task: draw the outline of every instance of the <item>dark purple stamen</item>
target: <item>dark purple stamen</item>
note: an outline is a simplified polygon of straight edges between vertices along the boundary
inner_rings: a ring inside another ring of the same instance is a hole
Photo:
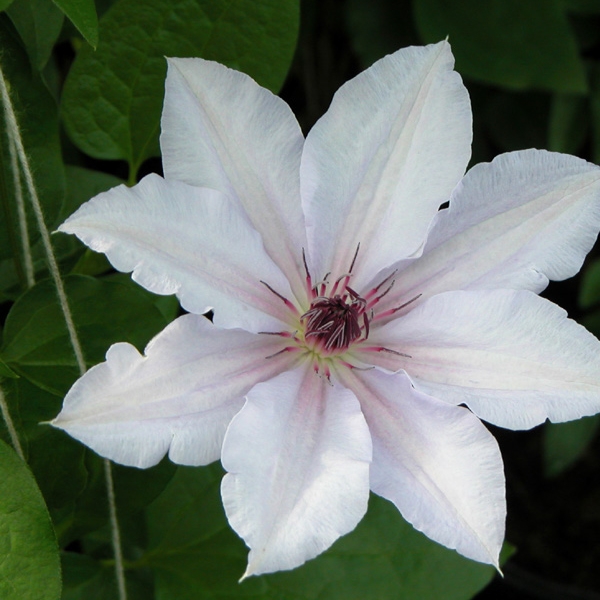
[[[351,298],[336,295],[330,298],[324,297],[318,297],[311,303],[311,307],[300,319],[305,322],[305,339],[311,338],[319,343],[325,351],[334,351],[345,350],[355,341],[365,334],[364,338],[368,337],[368,320],[365,310],[365,301],[352,290],[348,288]],[[362,316],[363,326],[359,323]]]

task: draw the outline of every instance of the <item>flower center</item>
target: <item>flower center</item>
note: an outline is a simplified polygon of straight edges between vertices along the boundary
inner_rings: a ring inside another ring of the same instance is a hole
[[[328,297],[317,297],[311,303],[310,309],[299,318],[305,327],[304,336],[306,341],[314,343],[314,349],[329,353],[337,353],[345,351],[352,343],[361,337],[364,327],[364,338],[367,339],[369,322],[366,312],[367,302],[347,286],[345,294]],[[359,322],[362,316],[363,326]]]
[[[393,315],[419,298],[419,294],[410,300],[395,308],[376,313],[376,307],[380,301],[393,288],[395,271],[383,279],[378,285],[361,295],[348,285],[350,281],[360,245],[358,246],[348,272],[333,280],[329,279],[331,274],[327,273],[321,281],[313,283],[303,251],[303,258],[306,277],[306,290],[310,306],[308,310],[301,315],[296,305],[271,287],[268,283],[261,281],[269,291],[282,300],[291,312],[299,327],[296,331],[262,332],[267,335],[277,335],[291,341],[284,348],[265,358],[272,358],[288,352],[297,353],[312,360],[315,372],[330,379],[331,367],[335,361],[350,368],[356,368],[342,356],[353,344],[365,342],[369,336],[370,323]],[[366,352],[386,352],[405,357],[410,357],[400,352],[377,345],[368,347],[363,344],[362,349]]]

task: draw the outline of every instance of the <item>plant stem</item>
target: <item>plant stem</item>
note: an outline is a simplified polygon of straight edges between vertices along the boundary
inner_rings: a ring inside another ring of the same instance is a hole
[[[115,561],[115,570],[119,594],[119,598],[123,600],[127,598],[126,586],[125,581],[123,563],[122,549],[116,509],[116,502],[115,498],[111,464],[108,459],[104,459],[104,467],[109,505],[112,543],[114,551]]]
[[[24,454],[15,428],[8,408],[4,394],[0,387],[0,411],[5,422],[14,449],[20,458],[25,461]]]
[[[21,252],[19,250],[19,245],[13,224],[13,220],[6,182],[5,171],[6,171],[4,157],[4,145],[3,140],[0,140],[0,203],[2,206],[5,225],[12,254],[16,274],[22,289],[28,289],[27,279],[22,262]],[[6,140],[7,147],[12,145],[8,136]]]
[[[34,182],[30,165],[24,147],[18,124],[2,69],[0,67],[0,89],[9,139],[9,146],[12,142],[16,150],[18,161],[24,176],[35,217],[41,236],[50,272],[56,287],[59,302],[67,328],[70,340],[81,376],[87,371],[82,349],[76,330],[55,255],[52,248],[49,231],[45,223],[42,209]],[[105,474],[115,560],[115,569],[119,592],[119,600],[127,600],[118,522],[116,514],[116,506],[113,482],[109,460],[105,460]]]
[[[62,310],[71,343],[79,369],[82,375],[87,371],[81,347],[76,331],[55,256],[51,245],[49,232],[46,226],[41,206],[33,178],[28,159],[26,155],[19,128],[3,73],[0,68],[0,94],[2,99],[7,130],[10,140],[8,145],[14,144],[19,164],[23,173],[37,224],[40,232],[50,272],[56,288],[60,306]]]
[[[35,283],[33,262],[28,231],[26,213],[19,167],[18,165],[15,145],[11,139],[8,144],[9,149],[11,169],[13,176],[13,186],[15,195],[22,251],[24,262],[27,287],[31,288]]]

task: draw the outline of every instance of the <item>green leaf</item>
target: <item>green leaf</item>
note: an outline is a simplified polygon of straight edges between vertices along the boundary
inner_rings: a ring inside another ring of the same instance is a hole
[[[598,17],[591,17],[587,14],[581,13],[579,14],[569,14],[569,23],[578,46],[580,55],[585,58],[586,67],[590,64],[586,57],[593,56],[593,51],[600,41],[600,29],[598,26]]]
[[[98,42],[98,19],[95,6],[93,0],[52,0],[71,21],[90,45],[95,49]]]
[[[600,0],[561,0],[561,3],[564,9],[570,12],[576,13],[587,14],[596,14],[600,13]]]
[[[69,216],[84,203],[96,195],[125,182],[121,179],[109,174],[77,166],[66,165],[67,189],[67,193],[66,200],[60,215],[59,220],[61,222]],[[72,240],[75,236],[69,236]]]
[[[100,20],[100,41],[96,52],[88,47],[82,49],[74,62],[66,82],[63,95],[63,114],[68,133],[75,144],[90,156],[103,159],[124,159],[129,163],[133,180],[142,160],[159,154],[158,137],[166,70],[165,56],[198,56],[219,61],[248,73],[264,86],[276,91],[283,82],[293,55],[298,25],[298,0],[264,0],[260,2],[231,2],[227,0],[118,0]]]
[[[591,98],[590,103],[590,110],[592,118],[592,140],[593,162],[600,165],[600,95]]]
[[[600,62],[594,61],[590,67],[590,83],[592,91],[590,97],[590,108],[592,137],[592,159],[596,164],[600,164]]]
[[[151,303],[156,306],[163,316],[168,324],[181,314],[181,308],[178,300],[175,295],[157,295],[147,291],[140,287],[139,291],[148,298]],[[112,272],[106,275],[103,279],[107,281],[119,282],[124,284],[131,285],[132,281],[129,274]],[[102,254],[96,256],[105,256]]]
[[[14,0],[0,0],[0,12],[6,10]]]
[[[585,141],[589,128],[589,122],[587,102],[586,98],[580,96],[561,94],[555,94],[552,100],[548,130],[548,150],[572,154],[577,154]]]
[[[104,254],[95,252],[89,249],[86,249],[71,271],[72,274],[76,274],[94,276],[104,274],[112,270],[112,266]]]
[[[418,44],[418,38],[414,28],[413,19],[409,18],[411,13],[410,0],[372,0],[367,3],[362,0],[350,0],[347,2],[346,17],[347,25],[353,48],[359,57],[363,68],[367,67],[380,58],[404,46]]]
[[[23,378],[6,382],[5,389],[14,423],[17,429],[29,467],[33,473],[53,518],[56,523],[56,514],[68,504],[74,502],[84,489],[87,479],[87,472],[83,464],[84,454],[83,447],[60,431],[53,428],[44,423],[54,418],[60,409],[61,400],[33,385]]]
[[[10,18],[23,41],[32,64],[36,69],[41,70],[49,60],[52,50],[59,36],[63,22],[63,13],[53,4],[52,0],[14,0],[5,12]]]
[[[25,149],[29,158],[38,194],[47,224],[54,225],[65,197],[65,178],[59,138],[58,111],[56,103],[43,83],[38,73],[32,72],[26,55],[11,32],[11,28],[4,17],[0,14],[0,42],[2,66],[5,77],[9,83],[12,100],[20,127]],[[24,282],[21,244],[15,232],[19,231],[12,172],[3,124],[0,139],[0,244],[0,288],[6,292]],[[25,197],[30,243],[34,245],[40,236],[26,192]]]
[[[557,476],[575,463],[585,452],[594,438],[600,424],[600,416],[596,415],[565,423],[547,423],[544,427],[543,450],[544,471],[547,477]]]
[[[108,521],[108,510],[104,460],[90,451],[85,451],[85,463],[87,480],[85,488],[75,501],[73,507],[62,514],[58,523],[57,528],[62,546],[104,526]],[[112,464],[113,476],[118,515],[121,519],[146,507],[159,495],[172,478],[177,467],[166,458],[161,463],[149,469],[141,470]],[[110,538],[110,532],[106,535]]]
[[[219,494],[219,482],[222,472],[216,464],[205,468],[180,468],[165,491],[148,509],[148,527],[150,551],[138,564],[154,567],[156,600],[182,600],[250,598],[269,600],[281,599],[374,600],[458,600],[470,598],[488,583],[494,574],[493,568],[470,561],[432,542],[405,522],[395,508],[385,500],[372,495],[368,513],[356,530],[339,540],[329,551],[293,571],[258,577],[252,577],[242,583],[237,582],[245,568],[247,549],[229,527],[224,515]]]
[[[49,279],[35,285],[16,301],[6,319],[3,348],[0,356],[15,372],[26,377],[40,387],[58,395],[62,396],[77,377],[78,371],[54,287]],[[166,320],[150,299],[148,294],[132,283],[110,282],[77,275],[65,277],[64,282],[71,309],[87,362],[90,366],[102,361],[109,346],[117,341],[128,341],[141,349],[161,329],[166,325]]]
[[[578,320],[582,325],[598,338],[600,338],[600,309],[597,309],[586,315]]]
[[[19,376],[14,371],[10,369],[6,363],[0,359],[0,380],[2,377],[13,378],[18,378]]]
[[[118,593],[115,583],[114,568],[112,564],[106,564],[87,556],[66,551],[62,556],[64,583],[63,595],[61,600],[112,600],[118,597]],[[139,576],[139,572],[134,572],[126,570],[127,600],[148,600],[152,598],[152,582]]]
[[[70,504],[83,492],[87,479],[87,473],[84,467],[83,460],[84,450],[79,443],[48,425],[38,424],[41,433],[28,442],[28,461],[50,510],[59,510]]]
[[[549,109],[546,95],[530,93],[526,94],[520,93],[498,91],[491,96],[485,110],[485,125],[490,136],[494,143],[503,150],[507,151],[535,147],[545,147],[547,141],[548,115]]]
[[[578,303],[582,308],[587,309],[600,303],[600,259],[595,259],[587,265],[583,272],[579,293]]]
[[[85,555],[71,552],[63,552],[62,559],[64,586],[62,600],[104,600],[119,597],[114,580],[114,570],[107,565],[103,566],[99,561]]]
[[[25,464],[4,442],[0,441],[0,479],[3,483],[0,499],[0,597],[4,600],[59,600],[61,589],[61,577],[58,550],[49,517],[40,492],[33,477]]]
[[[143,509],[155,499],[163,490],[175,474],[177,467],[166,458],[150,469],[139,469],[113,464],[113,475],[119,510],[124,513]]]
[[[4,387],[11,414],[27,459],[28,465],[32,471],[51,515],[59,541],[64,542],[66,532],[73,530],[76,517],[76,510],[78,499],[88,484],[88,472],[84,462],[86,452],[83,446],[62,432],[44,423],[54,418],[60,409],[61,399],[44,391],[28,382],[24,377],[18,380],[7,381]]]
[[[574,38],[559,0],[490,0],[486,2],[479,0],[413,0],[413,4],[417,25],[423,39],[429,43],[449,37],[456,58],[457,70],[464,75],[481,81],[514,89],[540,89],[566,93],[585,93],[587,89],[585,73]]]
[[[60,409],[61,402],[59,398],[33,385],[24,378],[13,383],[11,394],[17,407],[20,420],[20,436],[24,443],[24,450],[27,456],[27,462],[35,477],[52,516],[76,499],[82,493],[87,481],[87,472],[84,466],[84,449],[80,444],[68,436],[46,424],[50,420],[55,417]]]

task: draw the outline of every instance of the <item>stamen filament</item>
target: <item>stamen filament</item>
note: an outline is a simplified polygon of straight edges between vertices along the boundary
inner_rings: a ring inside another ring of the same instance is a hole
[[[332,296],[334,296],[338,290],[338,287],[341,281],[344,280],[339,293],[342,294],[345,292],[346,288],[351,276],[351,273],[346,273],[340,277],[336,280],[330,294]]]
[[[422,296],[422,294],[418,294],[418,295],[412,298],[412,299],[397,307],[383,312],[376,315],[373,320],[380,320],[387,317],[392,315],[414,302]]]
[[[264,281],[260,280],[260,282],[264,285],[275,295],[282,300],[287,307],[296,315],[299,316],[300,314],[296,306],[285,297],[273,289],[269,284]]]
[[[281,350],[265,357],[265,359],[270,359],[280,355],[286,352],[296,352],[304,349],[297,346],[287,346]]]
[[[384,279],[375,287],[366,294],[363,299],[368,300],[372,297],[377,294],[380,289],[391,279],[394,277],[398,270],[394,270],[391,274]],[[392,286],[395,281],[395,279],[392,283]],[[386,293],[388,292],[384,292],[384,294]],[[391,290],[391,285],[390,288]]]
[[[361,347],[361,351],[372,352],[383,352],[388,353],[407,358],[412,358],[412,356],[408,354],[393,350],[385,347],[377,346],[370,347],[362,348]]]
[[[392,281],[388,287],[386,288],[384,292],[367,303],[367,308],[371,308],[377,304],[380,300],[388,294],[393,287],[395,283],[395,280],[392,280]]]
[[[313,287],[312,280],[309,270],[307,265],[305,251],[303,247],[302,252],[302,257],[305,270],[306,274],[306,287],[307,295],[310,300],[314,299],[317,295]]]
[[[357,247],[353,258],[349,269],[349,273],[352,273],[359,251],[360,247],[360,241],[357,245]]]
[[[294,333],[286,331],[276,332],[270,332],[262,331],[257,333],[264,335],[282,336],[280,337],[291,338],[296,339],[295,332]]]

